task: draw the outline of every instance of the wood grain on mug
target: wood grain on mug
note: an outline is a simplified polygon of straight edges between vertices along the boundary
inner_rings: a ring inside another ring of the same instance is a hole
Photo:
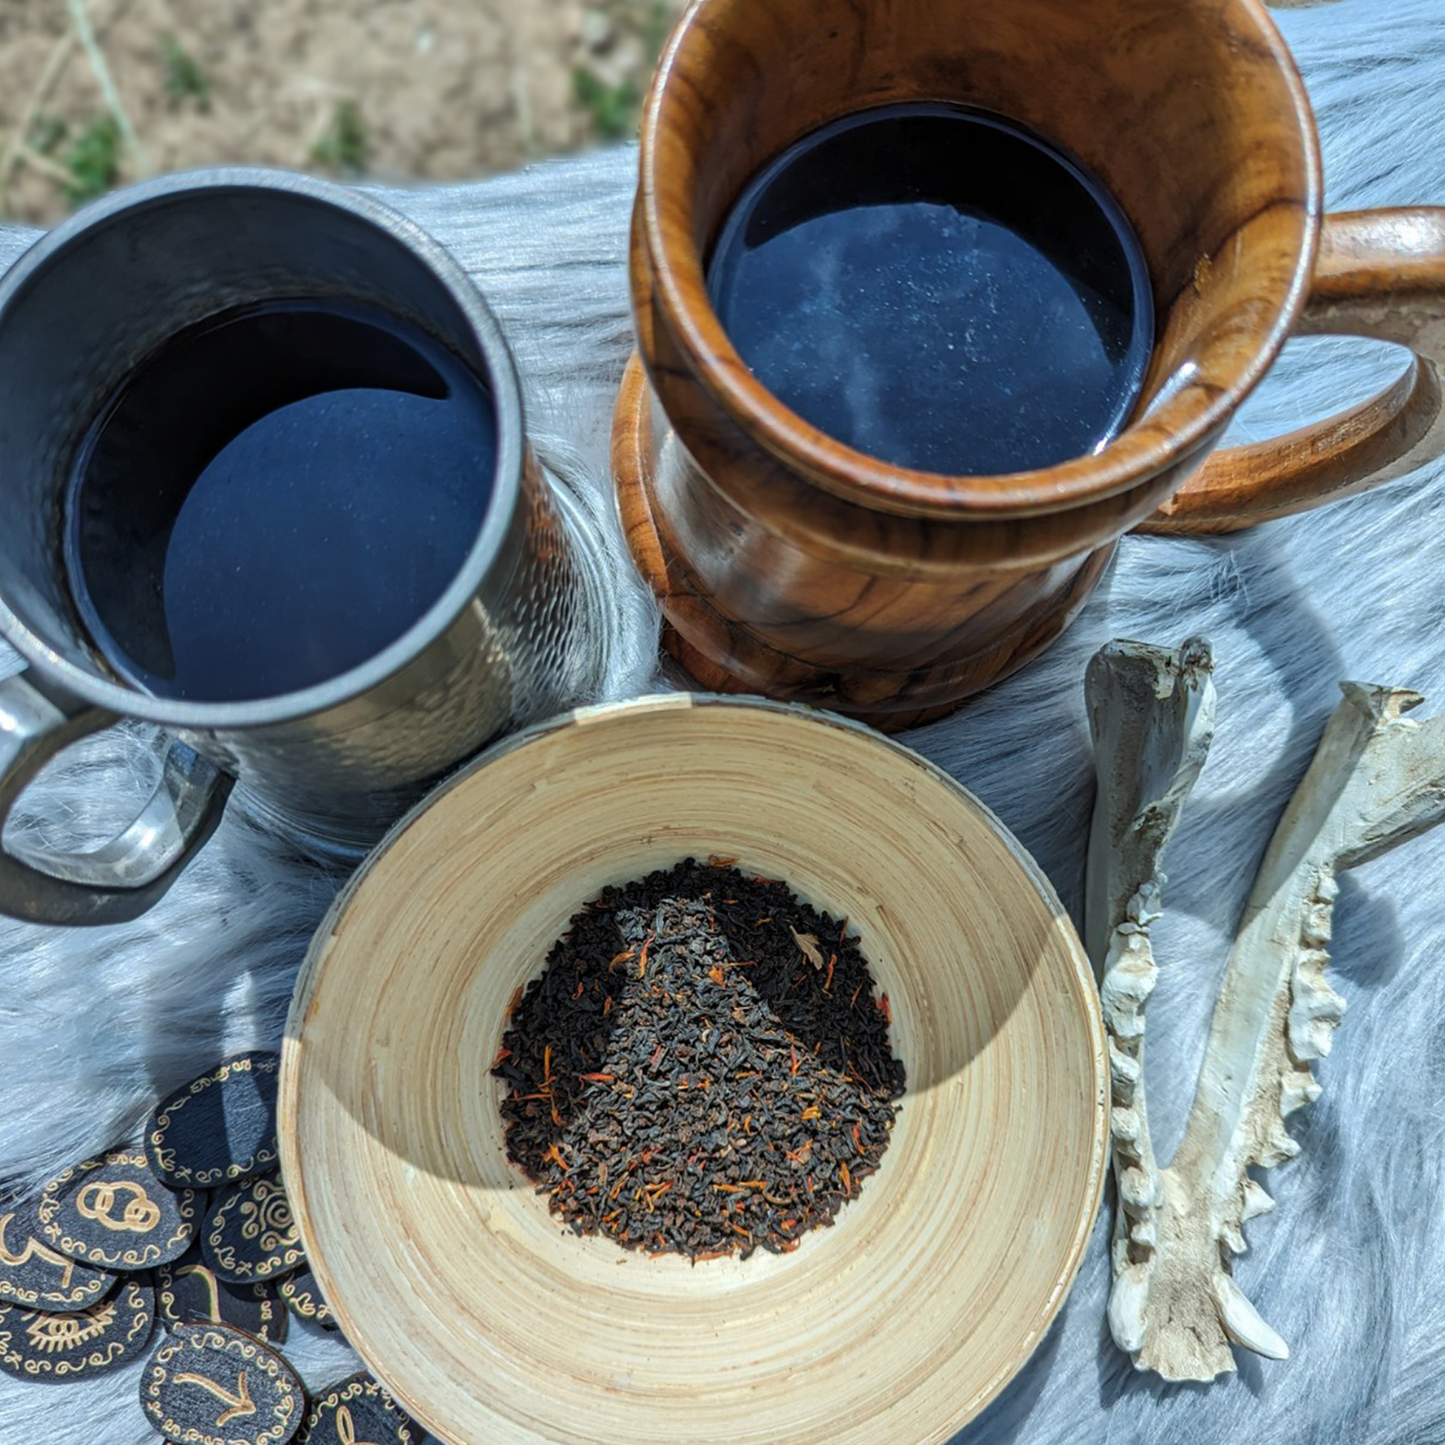
[[[1445,403],[1440,369],[1445,365],[1445,208],[1429,207],[1332,214],[1325,218],[1317,266],[1298,332],[1305,335],[1352,335],[1395,343],[1416,353],[1398,379],[1375,396],[1338,415],[1274,439],[1216,453],[1193,483],[1144,525],[1144,530],[1162,533],[1229,532],[1341,498],[1408,473],[1445,452]]]
[[[1320,165],[1309,103],[1285,46],[1256,0],[1094,0],[1012,0],[962,11],[952,0],[778,7],[761,0],[699,0],[665,53],[645,116],[629,266],[641,359],[619,392],[612,451],[620,505],[635,559],[664,606],[667,647],[706,685],[822,702],[891,729],[940,715],[1032,657],[1063,630],[1103,571],[1116,538],[1165,508],[1151,525],[1198,531],[1263,519],[1387,476],[1432,443],[1439,383],[1425,367],[1370,411],[1334,424],[1342,455],[1327,467],[1276,452],[1210,465],[1195,501],[1194,480],[1242,400],[1265,373],[1310,301],[1304,329],[1365,329],[1371,297],[1424,283],[1445,258],[1439,235],[1361,239],[1354,223],[1331,221],[1319,280],[1312,282],[1320,229]],[[704,261],[736,196],[762,164],[820,125],[870,106],[921,99],[951,101],[1006,115],[1066,149],[1099,177],[1128,215],[1147,258],[1157,320],[1154,353],[1131,424],[1098,454],[1044,469],[993,476],[946,476],[893,466],[843,446],[780,404],[750,372],[724,332],[707,298]],[[1350,235],[1367,249],[1335,277],[1334,247]],[[1326,303],[1329,285],[1344,285],[1350,297]]]

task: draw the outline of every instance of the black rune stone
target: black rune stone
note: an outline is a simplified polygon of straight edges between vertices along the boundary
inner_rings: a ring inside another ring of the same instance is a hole
[[[324,1390],[315,1401],[295,1445],[398,1445],[416,1445],[424,1436],[374,1377],[362,1371]]]
[[[151,1359],[141,1383],[140,1402],[151,1425],[169,1440],[195,1445],[286,1445],[297,1433],[306,1412],[303,1386],[284,1359],[244,1332],[218,1325],[182,1325],[162,1343]]]
[[[220,1278],[239,1283],[260,1282],[296,1269],[304,1260],[304,1251],[286,1193],[278,1177],[273,1175],[243,1181],[214,1196],[211,1214],[202,1231],[201,1245],[205,1261]]]
[[[146,1131],[146,1148],[158,1176],[175,1187],[212,1188],[275,1169],[280,1161],[275,1122],[280,1057],[274,1053],[244,1053],[231,1058],[167,1098],[154,1111]]]
[[[228,1324],[275,1346],[286,1340],[289,1316],[273,1284],[265,1283],[241,1284],[223,1280],[207,1265],[197,1244],[180,1260],[156,1270],[157,1308],[160,1321],[168,1331],[187,1323]]]
[[[191,1190],[174,1191],[156,1176],[145,1152],[137,1149],[115,1151],[68,1168],[45,1186],[36,1209],[43,1241],[57,1251],[102,1269],[126,1271],[145,1270],[181,1257],[195,1235],[202,1196]]]
[[[69,1312],[88,1309],[113,1289],[117,1276],[109,1271],[94,1269],[52,1249],[42,1238],[38,1216],[38,1198],[30,1198],[0,1212],[0,1301],[49,1312]]]
[[[287,1308],[299,1318],[313,1323],[327,1330],[337,1331],[340,1327],[335,1315],[326,1301],[310,1268],[303,1268],[279,1281],[278,1290]]]
[[[15,1306],[0,1307],[0,1370],[19,1379],[49,1383],[66,1383],[110,1372],[141,1355],[151,1336],[155,1315],[154,1292],[144,1275],[124,1278],[107,1298],[83,1311],[59,1313],[26,1310]]]

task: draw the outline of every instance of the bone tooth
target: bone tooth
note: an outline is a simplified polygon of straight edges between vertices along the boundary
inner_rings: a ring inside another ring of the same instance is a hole
[[[1109,1058],[1112,1078],[1116,1086],[1127,1085],[1130,1091],[1137,1085],[1141,1075],[1141,1067],[1138,1060],[1115,1046],[1111,1041],[1109,1048]]]
[[[1116,1140],[1124,1144],[1132,1145],[1138,1141],[1140,1130],[1140,1121],[1137,1111],[1131,1107],[1115,1108],[1111,1114],[1111,1132]]]
[[[1330,960],[1329,953],[1325,949],[1301,946],[1295,964],[1291,982],[1292,990],[1297,993],[1304,988],[1321,986],[1324,982],[1324,974]]]
[[[1327,949],[1332,937],[1333,903],[1317,900],[1306,908],[1301,931],[1301,941],[1309,949],[1322,951]]]
[[[1221,1242],[1235,1255],[1240,1255],[1246,1253],[1248,1247],[1240,1226],[1233,1223],[1227,1223],[1222,1226],[1220,1233]]]
[[[1319,1020],[1309,1025],[1303,1032],[1301,1046],[1295,1049],[1296,1055],[1302,1062],[1327,1057],[1332,1050],[1337,1023],[1330,1020]]]
[[[1147,1337],[1145,1313],[1148,1297],[1148,1272],[1146,1268],[1130,1267],[1117,1273],[1110,1292],[1107,1315],[1110,1331],[1120,1349],[1135,1355],[1143,1348]]]
[[[1302,1147],[1296,1139],[1282,1129],[1279,1138],[1275,1141],[1276,1147],[1285,1159],[1292,1159],[1298,1155]]]
[[[1291,1051],[1298,1060],[1307,1061],[1327,1055],[1332,1047],[1333,1033],[1343,1019],[1347,1007],[1346,1000],[1321,979],[1297,978],[1287,1019],[1287,1027]]]
[[[1118,1186],[1120,1199],[1127,1208],[1136,1211],[1144,1210],[1152,1207],[1160,1201],[1161,1193],[1158,1177],[1138,1167],[1128,1167],[1119,1175]]]
[[[1311,1018],[1331,1018],[1337,1022],[1343,1018],[1347,1006],[1346,1001],[1324,978],[1321,972],[1302,966],[1297,970],[1292,983],[1292,1011],[1307,1015]]]
[[[1138,932],[1147,933],[1149,926],[1162,916],[1162,887],[1168,877],[1157,865],[1154,878],[1145,881],[1131,897],[1126,906],[1126,917]]]
[[[1285,1077],[1281,1084],[1279,1109],[1282,1117],[1288,1117],[1302,1108],[1316,1101],[1320,1096],[1323,1088],[1312,1078],[1301,1075],[1294,1075]]]
[[[1300,1151],[1301,1145],[1285,1131],[1282,1123],[1276,1120],[1274,1130],[1264,1144],[1257,1161],[1263,1167],[1274,1167],[1295,1157]]]
[[[1146,952],[1141,958],[1123,961],[1112,966],[1106,971],[1100,990],[1100,1000],[1107,1028],[1121,1039],[1138,1038],[1145,1030],[1144,1011],[1154,988],[1158,971]]]
[[[1258,1182],[1251,1179],[1246,1181],[1243,1192],[1242,1223],[1273,1211],[1277,1203],[1262,1187]]]
[[[1240,1289],[1232,1277],[1220,1271],[1213,1279],[1212,1292],[1222,1327],[1234,1344],[1270,1359],[1283,1360],[1290,1358],[1287,1344],[1262,1318]]]
[[[1298,1009],[1317,1019],[1328,1019],[1338,1023],[1344,1016],[1347,1006],[1347,1001],[1322,978],[1306,976],[1297,980],[1292,1010]]]
[[[1102,989],[1122,999],[1132,1000],[1137,1006],[1142,1006],[1151,995],[1157,981],[1158,971],[1147,943],[1142,937],[1138,945],[1121,950],[1111,950],[1107,962]]]
[[[1104,1017],[1108,1031],[1122,1041],[1130,1041],[1143,1037],[1146,1027],[1143,1011],[1136,1007],[1119,1007],[1106,989],[1100,993]]]
[[[1153,965],[1153,952],[1148,928],[1137,928],[1125,921],[1112,936],[1105,954],[1103,970],[1099,975],[1101,983],[1108,974],[1127,967],[1132,972],[1137,972],[1141,961],[1146,971]],[[1149,996],[1147,989],[1143,997]]]

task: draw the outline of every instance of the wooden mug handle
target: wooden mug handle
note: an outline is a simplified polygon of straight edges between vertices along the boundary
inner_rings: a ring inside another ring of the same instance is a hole
[[[1398,343],[1415,352],[1414,363],[1397,381],[1371,399],[1327,419],[1267,441],[1218,451],[1175,498],[1146,520],[1138,530],[1158,534],[1227,533],[1344,497],[1400,476],[1445,453],[1445,415],[1441,372],[1445,365],[1445,208],[1424,207],[1339,213],[1325,217],[1315,275],[1296,334],[1356,336]]]

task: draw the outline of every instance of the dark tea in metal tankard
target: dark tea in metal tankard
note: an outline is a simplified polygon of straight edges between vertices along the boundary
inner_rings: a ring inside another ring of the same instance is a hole
[[[10,838],[0,856],[0,911],[42,922],[100,924],[136,916],[161,894],[215,826],[234,781],[253,816],[324,849],[361,850],[436,777],[510,724],[552,711],[587,692],[600,662],[595,564],[577,506],[540,471],[526,444],[518,380],[500,328],[462,267],[418,227],[374,198],[311,179],[266,171],[218,171],[148,182],[98,204],[38,241],[0,281],[0,632],[26,660],[26,671],[0,682],[0,826],[42,766],[70,743],[128,716],[172,734],[157,792],[132,825],[100,850],[61,856]]]

